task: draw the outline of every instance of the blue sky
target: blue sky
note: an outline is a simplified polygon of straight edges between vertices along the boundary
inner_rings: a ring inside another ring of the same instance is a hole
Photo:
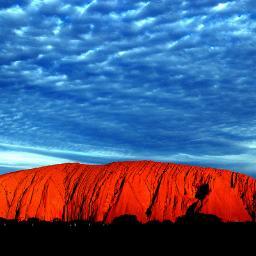
[[[256,176],[256,90],[255,86],[256,76],[256,2],[252,0],[222,1],[216,0],[195,0],[191,1],[171,0],[140,1],[132,0],[96,0],[92,1],[78,0],[63,1],[57,0],[5,0],[0,3],[0,166],[0,172],[10,171],[64,162],[104,163],[122,160],[148,159],[162,161],[178,162],[232,169]]]

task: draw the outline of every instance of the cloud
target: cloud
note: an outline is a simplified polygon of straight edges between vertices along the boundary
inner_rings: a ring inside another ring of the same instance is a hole
[[[10,170],[27,169],[40,166],[52,165],[62,163],[73,162],[70,160],[42,155],[38,154],[23,152],[11,151],[7,151],[1,152],[0,150],[0,166],[5,168],[9,168]],[[0,171],[1,173],[1,169],[0,167]]]
[[[217,12],[226,10],[229,6],[230,4],[230,2],[225,2],[227,3],[219,3],[215,6],[212,8],[212,10]]]
[[[2,169],[12,170],[25,169],[41,166],[49,165],[72,162],[78,162],[88,164],[96,164],[104,162],[107,158],[109,162],[113,161],[133,159],[137,157],[135,156],[124,154],[114,149],[105,149],[103,148],[99,149],[95,147],[90,147],[85,151],[74,151],[65,149],[61,149],[33,146],[28,146],[11,144],[1,143],[0,146],[0,174]]]
[[[51,150],[48,156],[55,156],[55,150],[90,153],[77,157],[77,154],[68,154],[67,159],[87,162],[107,162],[112,160],[149,158],[163,160],[182,160],[192,162],[192,158],[181,157],[185,155],[193,156],[198,163],[214,165],[214,161],[225,167],[238,168],[244,171],[253,171],[253,162],[251,157],[254,153],[254,149],[247,146],[250,141],[255,141],[255,92],[253,88],[255,79],[254,64],[256,60],[255,46],[256,41],[255,32],[256,27],[254,2],[249,0],[237,1],[169,1],[165,0],[155,1],[100,0],[88,1],[73,0],[68,2],[54,0],[44,1],[34,0],[32,1],[6,1],[0,4],[0,135],[2,143],[18,145],[35,148],[46,148]],[[63,151],[58,157],[66,159]],[[18,152],[28,152],[24,148]],[[237,161],[233,160],[236,155]]]

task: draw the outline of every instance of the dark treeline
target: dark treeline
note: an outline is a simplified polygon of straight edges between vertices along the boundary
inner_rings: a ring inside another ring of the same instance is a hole
[[[224,223],[214,216],[203,215],[185,216],[181,217],[174,223],[167,220],[162,222],[156,221],[152,221],[142,224],[133,215],[125,215],[114,219],[112,223],[108,224],[101,222],[79,221],[74,221],[64,222],[58,219],[51,222],[41,221],[34,218],[23,221],[0,219],[0,236],[1,245],[4,239],[12,245],[8,248],[16,248],[17,241],[26,241],[21,243],[22,246],[34,246],[41,250],[48,244],[53,244],[55,247],[64,249],[75,243],[74,249],[83,244],[85,252],[90,247],[94,250],[116,250],[119,245],[123,247],[122,252],[131,249],[135,244],[142,246],[150,251],[153,246],[158,244],[168,246],[169,249],[182,244],[178,250],[197,248],[202,249],[202,245],[211,248],[223,244],[231,248],[232,246],[241,244],[244,239],[248,245],[254,245],[256,224],[252,222],[240,223]],[[193,246],[189,248],[188,244]]]
[[[20,231],[39,231],[80,232],[102,232],[100,231],[106,232],[118,230],[142,230],[165,229],[176,229],[177,227],[181,227],[194,225],[201,226],[220,226],[238,226],[245,225],[256,226],[256,224],[252,222],[240,223],[224,223],[217,217],[213,215],[198,214],[191,216],[188,215],[178,218],[176,222],[174,223],[168,220],[162,222],[156,221],[150,221],[144,224],[142,224],[137,220],[136,216],[130,215],[124,215],[117,218],[113,220],[112,224],[108,224],[101,222],[79,221],[74,221],[64,222],[58,219],[53,220],[52,222],[42,221],[35,218],[32,218],[25,221],[9,220],[1,218],[0,221],[0,231]]]

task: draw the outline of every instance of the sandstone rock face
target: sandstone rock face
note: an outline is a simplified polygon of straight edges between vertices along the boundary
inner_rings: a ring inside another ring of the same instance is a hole
[[[153,220],[161,221],[166,220],[176,221],[178,217],[186,215],[189,209],[197,213],[214,215],[226,222],[231,221],[255,221],[256,209],[256,180],[248,176],[234,172],[186,165],[145,161],[135,161],[133,162],[121,162],[102,165],[64,164],[5,174],[0,176],[0,217],[10,219],[25,220],[29,218],[37,218],[43,220],[51,221],[56,218],[66,221],[77,220],[103,221],[109,223],[117,217],[127,214],[136,216],[139,221],[143,223]]]

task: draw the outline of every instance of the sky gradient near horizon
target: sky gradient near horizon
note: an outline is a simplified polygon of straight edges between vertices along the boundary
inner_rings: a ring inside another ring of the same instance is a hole
[[[194,164],[234,170],[256,176],[256,67],[256,0],[221,1],[217,0],[195,0],[191,1],[173,0],[88,0],[72,0],[68,1],[52,0],[5,0],[0,3],[0,167],[0,173],[39,166],[65,162],[106,163],[114,161],[146,159]]]

